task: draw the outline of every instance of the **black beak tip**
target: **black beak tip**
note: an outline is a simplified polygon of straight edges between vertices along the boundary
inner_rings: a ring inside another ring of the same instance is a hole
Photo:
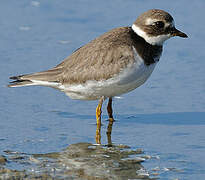
[[[174,28],[172,32],[172,36],[178,36],[184,38],[188,38],[188,35],[182,32],[175,28]]]
[[[188,35],[184,33],[181,34],[183,35],[179,36],[183,38],[188,38]]]

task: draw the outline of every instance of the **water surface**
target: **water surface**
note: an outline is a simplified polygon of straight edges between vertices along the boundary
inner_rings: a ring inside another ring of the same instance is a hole
[[[128,145],[132,148],[142,148],[146,154],[154,158],[146,160],[142,165],[148,172],[154,168],[158,169],[159,173],[158,177],[162,179],[204,179],[205,166],[204,157],[205,140],[204,135],[205,104],[204,57],[204,45],[203,41],[205,24],[203,19],[205,5],[203,0],[193,1],[188,2],[184,0],[178,1],[137,1],[131,0],[126,2],[121,0],[107,1],[80,0],[76,1],[57,0],[31,1],[23,0],[19,1],[10,0],[1,2],[0,10],[1,34],[0,52],[1,60],[0,81],[1,85],[0,90],[0,154],[8,156],[4,151],[8,150],[35,154],[40,153],[58,152],[70,145],[80,142],[95,143],[95,109],[98,101],[83,101],[71,100],[62,93],[50,88],[42,87],[6,88],[9,76],[39,71],[50,68],[59,63],[74,50],[103,33],[115,27],[131,25],[139,14],[151,8],[159,8],[170,12],[175,18],[176,27],[188,34],[189,39],[174,38],[166,42],[162,58],[149,80],[143,86],[119,99],[114,99],[114,112],[116,121],[113,126],[112,141],[116,144],[123,144]],[[103,109],[102,143],[107,144],[106,133],[107,120],[105,102]],[[20,165],[11,163],[6,165],[18,169]]]

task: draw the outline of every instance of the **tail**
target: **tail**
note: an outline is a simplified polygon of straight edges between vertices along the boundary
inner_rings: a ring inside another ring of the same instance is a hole
[[[26,86],[33,85],[33,82],[29,80],[21,80],[19,79],[23,76],[14,76],[9,78],[14,80],[15,81],[11,81],[8,86],[9,87],[17,87]]]
[[[39,85],[53,87],[55,88],[56,87],[59,85],[59,80],[58,80],[59,75],[62,71],[62,69],[60,68],[55,68],[50,70],[36,73],[24,75],[14,76],[10,77],[13,81],[10,82],[8,86],[9,87],[17,87],[26,86]]]

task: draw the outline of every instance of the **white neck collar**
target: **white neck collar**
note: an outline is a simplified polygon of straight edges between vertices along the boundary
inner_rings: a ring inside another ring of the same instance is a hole
[[[161,35],[155,36],[151,36],[147,35],[147,33],[145,32],[136,25],[134,23],[132,26],[132,30],[138,35],[143,38],[146,42],[152,45],[161,45],[159,46],[163,45],[164,42],[171,37],[170,34]]]

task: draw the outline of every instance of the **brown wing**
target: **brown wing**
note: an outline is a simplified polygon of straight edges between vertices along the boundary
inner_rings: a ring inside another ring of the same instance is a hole
[[[120,28],[114,29],[97,38],[84,46],[80,48],[72,54],[61,63],[55,68],[62,68],[62,73],[58,76],[58,80],[62,83],[83,83],[89,80],[101,80],[108,79],[118,73],[129,64],[134,61],[133,55],[132,44],[128,32],[131,30],[127,27]]]
[[[101,80],[108,79],[112,77],[119,72],[129,64],[134,61],[132,47],[133,43],[130,37],[130,28],[126,27],[121,28],[117,28],[110,31],[97,38],[84,46],[78,49],[61,63],[55,67],[49,70],[26,75],[14,76],[10,78],[16,81],[11,82],[10,87],[32,84],[32,80],[36,80],[50,82],[59,82],[63,84],[82,83],[91,80]]]

